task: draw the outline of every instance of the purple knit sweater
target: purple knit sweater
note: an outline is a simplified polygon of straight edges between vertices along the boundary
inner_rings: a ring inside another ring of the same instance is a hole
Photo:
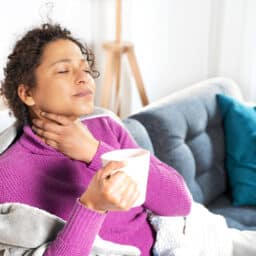
[[[85,256],[89,254],[96,234],[109,241],[136,246],[141,250],[143,256],[149,256],[154,240],[154,234],[147,220],[146,208],[160,215],[188,215],[191,205],[191,197],[181,176],[172,168],[166,165],[151,155],[151,160],[147,192],[146,201],[144,205],[125,212],[109,212],[105,214],[100,214],[89,209],[80,204],[78,199],[85,190],[93,176],[101,166],[100,155],[114,149],[138,147],[126,130],[110,117],[97,117],[83,121],[92,133],[100,142],[98,149],[92,161],[88,165],[84,162],[72,160],[44,143],[33,133],[30,127],[26,126],[22,135],[0,158],[0,203],[7,202],[19,202],[43,209],[62,218],[67,221],[65,226],[59,233],[57,237],[50,245],[44,255],[59,256]]]

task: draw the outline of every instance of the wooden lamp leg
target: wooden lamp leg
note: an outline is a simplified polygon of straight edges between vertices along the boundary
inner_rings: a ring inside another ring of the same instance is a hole
[[[149,104],[149,102],[145,89],[144,85],[139,68],[134,51],[133,47],[130,47],[127,52],[128,61],[129,61],[131,68],[131,70],[134,76],[135,80],[139,93],[143,106],[144,106]]]
[[[119,117],[120,115],[120,88],[121,72],[121,59],[122,55],[121,52],[117,52],[115,53],[116,59],[116,69],[115,67],[116,73],[115,72],[116,78],[116,84],[115,105],[115,111]]]
[[[102,89],[101,100],[101,106],[108,109],[110,102],[112,90],[112,86],[114,75],[115,57],[113,52],[109,51],[108,51],[106,55],[106,61],[105,72],[105,76]]]

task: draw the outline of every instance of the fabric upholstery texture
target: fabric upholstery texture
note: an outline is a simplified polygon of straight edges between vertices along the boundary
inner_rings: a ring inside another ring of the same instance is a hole
[[[139,146],[150,151],[153,155],[154,154],[154,150],[152,144],[152,143],[147,132],[145,128],[141,123],[134,119],[128,119],[130,118],[123,120],[123,123],[133,137],[136,141]]]
[[[224,127],[226,150],[226,166],[228,174],[230,187],[231,189],[234,205],[256,205],[256,153],[256,108],[248,106],[230,97],[223,95],[217,95],[217,98],[223,118],[224,123]]]
[[[207,204],[223,193],[226,189],[226,177],[224,167],[224,161],[225,157],[224,148],[224,136],[221,116],[218,110],[216,99],[216,94],[221,92],[225,93],[225,90],[232,94],[231,86],[226,88],[219,84],[215,83],[204,86],[190,88],[169,96],[165,98],[131,117],[141,122],[146,128],[153,143],[155,152],[160,159],[176,168],[185,178],[195,200],[200,203]]]
[[[145,127],[151,140],[155,154],[158,158],[177,169],[184,177],[193,196],[194,200],[205,205],[212,211],[223,215],[226,219],[229,226],[241,229],[256,229],[256,222],[255,217],[256,211],[256,207],[234,207],[232,204],[225,167],[225,153],[223,122],[216,98],[216,94],[221,94],[228,95],[242,101],[242,96],[238,87],[232,80],[220,78],[215,78],[197,84],[172,94],[147,106],[128,118],[138,120]]]

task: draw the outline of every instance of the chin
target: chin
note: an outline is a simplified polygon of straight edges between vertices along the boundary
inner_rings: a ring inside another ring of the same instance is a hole
[[[80,109],[78,109],[80,110],[76,112],[78,112],[77,115],[78,116],[86,115],[91,114],[94,110],[94,106],[93,104],[91,105],[87,105],[87,106]]]

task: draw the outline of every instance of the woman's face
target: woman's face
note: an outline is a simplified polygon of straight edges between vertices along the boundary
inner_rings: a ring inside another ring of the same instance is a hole
[[[76,44],[69,40],[59,39],[59,40],[49,43],[45,48],[42,56],[41,63],[36,70],[36,87],[30,92],[34,101],[34,108],[47,112],[64,115],[76,118],[84,114],[92,113],[94,104],[95,84],[94,80],[90,74],[90,68],[83,55],[82,54],[80,49]]]

